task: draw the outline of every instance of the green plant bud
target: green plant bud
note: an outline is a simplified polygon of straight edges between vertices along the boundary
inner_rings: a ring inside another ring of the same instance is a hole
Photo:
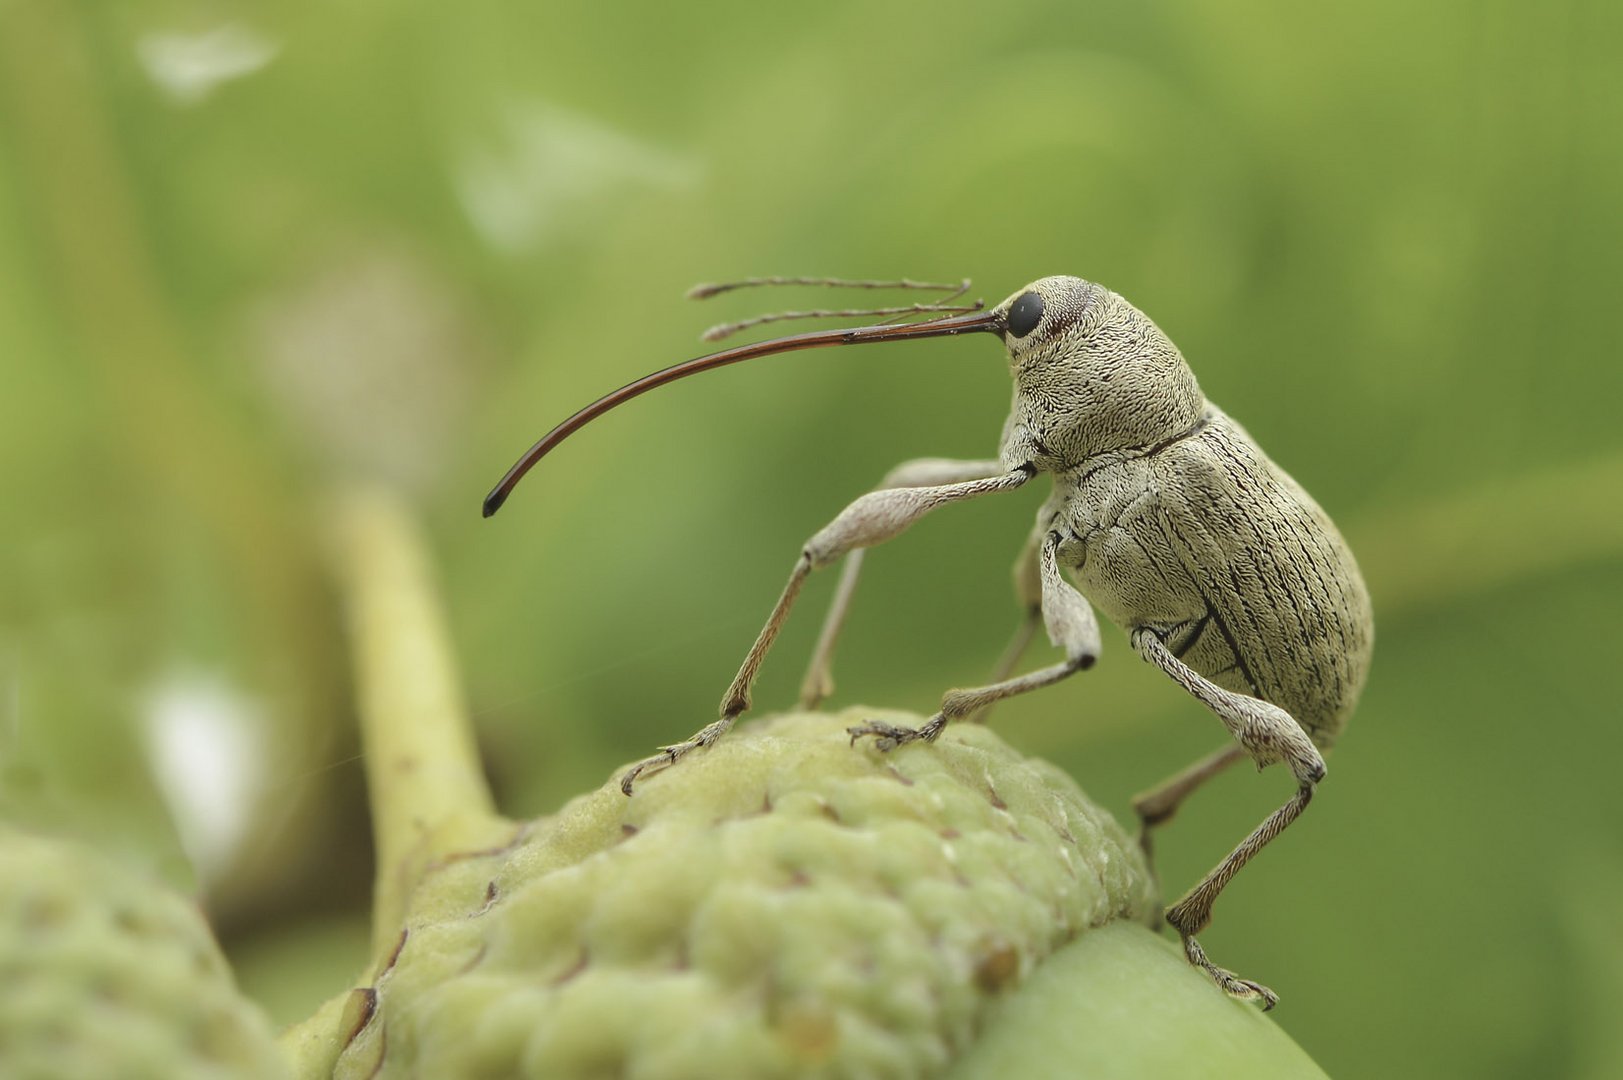
[[[158,882],[87,847],[0,827],[0,1077],[72,1080],[171,1080],[285,1077],[289,1072],[264,1014],[238,992],[226,963],[197,907]]]
[[[798,714],[751,722],[718,744],[640,782],[631,799],[613,782],[514,832],[507,846],[446,856],[431,866],[410,898],[404,933],[345,1012],[337,1076],[516,1077],[916,1076],[937,1073],[974,1041],[991,1008],[1060,946],[1108,922],[1154,918],[1155,894],[1137,846],[1057,768],[1021,757],[985,727],[957,724],[935,744],[908,746],[889,754],[850,745],[845,726],[876,717],[867,710],[838,715]]]

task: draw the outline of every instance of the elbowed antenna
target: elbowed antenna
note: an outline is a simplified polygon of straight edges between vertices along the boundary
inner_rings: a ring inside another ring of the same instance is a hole
[[[691,359],[640,378],[582,408],[542,437],[513,465],[483,501],[483,516],[488,518],[500,509],[519,480],[545,455],[586,424],[623,403],[677,379],[741,361],[779,353],[819,347],[906,340],[980,332],[1002,333],[1005,317],[997,310],[915,323],[904,323],[809,332],[745,345]]]

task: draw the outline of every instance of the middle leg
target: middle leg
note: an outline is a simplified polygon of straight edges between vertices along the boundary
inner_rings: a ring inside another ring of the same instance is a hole
[[[1065,651],[1065,661],[1020,676],[1008,678],[980,688],[951,690],[944,695],[940,711],[921,728],[911,729],[874,721],[848,729],[853,739],[871,735],[882,752],[915,740],[933,741],[948,723],[980,711],[998,701],[1056,683],[1080,670],[1088,669],[1097,659],[1100,649],[1100,636],[1096,618],[1086,599],[1060,575],[1057,553],[1062,537],[1058,531],[1049,531],[1042,540],[1038,561],[1042,614],[1051,642]]]
[[[1010,641],[994,666],[991,679],[994,684],[1010,678],[1033,641],[1042,622],[1041,577],[1040,551],[1053,512],[1046,504],[1039,512],[1038,521],[1014,563],[1012,576],[1017,603],[1024,614]],[[986,723],[992,708],[989,704],[963,718],[967,722]]]

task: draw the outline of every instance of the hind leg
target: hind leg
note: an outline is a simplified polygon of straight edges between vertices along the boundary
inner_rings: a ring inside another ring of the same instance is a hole
[[[1321,754],[1291,714],[1263,700],[1222,689],[1177,659],[1156,631],[1140,626],[1131,632],[1132,645],[1145,659],[1159,667],[1218,716],[1248,755],[1261,767],[1277,761],[1288,765],[1299,786],[1295,794],[1256,828],[1180,900],[1165,911],[1166,921],[1179,932],[1188,960],[1210,974],[1221,988],[1234,997],[1261,1001],[1265,1010],[1277,1003],[1277,996],[1264,985],[1242,978],[1210,962],[1194,935],[1210,924],[1212,908],[1225,886],[1258,853],[1304,811],[1326,771]],[[1185,785],[1184,795],[1215,771],[1215,767]]]

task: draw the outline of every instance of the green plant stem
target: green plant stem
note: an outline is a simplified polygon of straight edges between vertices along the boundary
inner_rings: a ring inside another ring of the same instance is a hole
[[[374,953],[385,951],[400,931],[412,890],[426,867],[447,853],[499,842],[514,826],[497,815],[481,766],[424,548],[408,511],[393,497],[375,490],[341,495],[336,516],[340,527],[341,578],[346,598],[377,858],[374,894]]]

